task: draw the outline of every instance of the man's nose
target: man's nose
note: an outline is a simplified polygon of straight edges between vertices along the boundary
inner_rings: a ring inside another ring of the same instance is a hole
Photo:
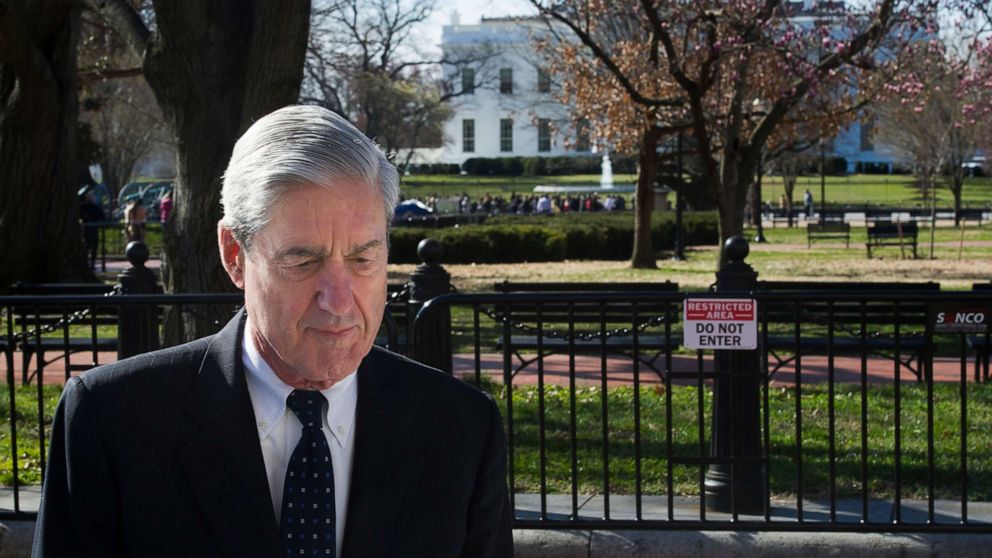
[[[350,312],[354,304],[354,300],[351,277],[343,263],[335,262],[328,262],[317,276],[317,287],[316,301],[319,308],[336,315],[344,315]]]

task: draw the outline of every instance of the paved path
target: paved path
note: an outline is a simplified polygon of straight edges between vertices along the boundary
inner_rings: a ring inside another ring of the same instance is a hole
[[[571,494],[548,494],[543,505],[539,494],[517,492],[514,496],[515,516],[522,520],[535,520],[544,517],[551,520],[570,520],[573,516],[573,503]],[[674,496],[672,500],[673,518],[677,521],[727,521],[732,519],[731,514],[711,512],[701,515],[699,497]],[[578,520],[601,520],[605,518],[605,497],[593,494],[579,494],[577,500]],[[641,501],[641,518],[647,520],[668,521],[668,497],[661,495],[645,495]],[[636,519],[636,496],[617,494],[609,497],[610,510],[609,519],[618,520]],[[962,504],[959,500],[935,499],[935,523],[957,524],[962,518]],[[797,501],[774,497],[770,503],[770,521],[793,523],[798,520]],[[858,498],[841,498],[836,501],[836,520],[841,523],[859,523],[862,519],[862,501]],[[871,498],[868,502],[868,523],[890,523],[895,517],[893,501]],[[830,504],[828,500],[803,500],[803,521],[814,523],[828,522],[830,518]],[[902,522],[922,524],[928,521],[927,501],[923,500],[902,500],[901,507]],[[992,502],[967,502],[968,522],[992,525]],[[21,511],[37,512],[40,502],[40,486],[33,485],[20,487],[19,506]],[[13,488],[0,486],[0,511],[14,511]],[[766,521],[762,515],[739,515],[741,521]]]
[[[576,355],[575,360],[575,376],[578,385],[601,385],[603,370],[600,356]],[[877,385],[894,382],[896,373],[894,361],[883,358],[867,358],[864,369],[866,382]],[[611,355],[607,360],[606,376],[609,385],[632,385],[634,381],[634,367],[631,359]],[[833,359],[835,383],[859,383],[862,378],[862,363],[860,357],[838,356]],[[801,376],[802,383],[825,383],[829,377],[829,360],[824,356],[807,356],[802,359]],[[568,355],[552,355],[544,359],[544,382],[568,385],[570,378]],[[934,379],[942,383],[956,383],[962,380],[961,360],[951,358],[935,358],[934,363]],[[502,378],[502,355],[483,354],[480,360],[481,372]],[[476,368],[473,355],[460,354],[454,357],[454,369],[458,375],[473,376]],[[672,355],[672,370],[679,372],[691,372],[699,370],[699,363],[695,357]],[[791,364],[783,367],[772,375],[772,384],[780,386],[795,385],[795,367]],[[514,384],[536,384],[540,381],[536,361],[515,375]],[[643,384],[663,384],[660,374],[642,364],[640,368],[639,381]],[[902,382],[916,382],[916,377],[903,366],[899,372]],[[972,381],[974,360],[965,362],[965,377]],[[708,356],[703,358],[702,369],[709,372],[713,370],[713,358]],[[656,367],[664,370],[664,356],[657,361]],[[680,380],[674,383],[693,383],[693,380]],[[520,365],[516,360],[514,366]]]
[[[974,381],[974,359],[970,356],[963,371],[960,359],[939,357],[934,360],[934,379],[940,383],[959,383],[964,375],[970,381]],[[577,385],[601,385],[603,370],[600,356],[576,355],[575,360],[575,375]],[[609,354],[606,369],[608,385],[634,385],[634,367],[631,359]],[[893,360],[877,357],[866,359],[864,370],[867,383],[876,385],[894,382],[896,372]],[[834,358],[834,376],[837,383],[856,383],[862,380],[862,363],[859,357],[839,356]],[[823,383],[829,379],[829,363],[827,357],[807,356],[802,359],[801,376],[802,383]],[[565,385],[569,383],[569,360],[567,355],[552,355],[544,358],[544,382]],[[65,380],[65,358],[55,353],[47,353],[43,375],[45,384],[63,384]],[[116,361],[116,354],[107,352],[93,353],[75,353],[69,357],[70,363],[83,365],[104,364]],[[479,366],[482,373],[501,381],[503,356],[499,354],[482,354]],[[453,361],[456,374],[460,376],[473,376],[476,368],[473,354],[456,354]],[[672,355],[672,369],[677,372],[692,372],[700,369],[696,357]],[[795,367],[790,364],[783,367],[772,375],[772,384],[778,386],[790,386],[795,384]],[[536,361],[515,375],[514,384],[521,385],[539,383],[538,367]],[[642,363],[638,381],[648,385],[664,383],[659,374]],[[903,366],[899,371],[900,379],[905,382],[916,382],[916,377]],[[21,378],[21,353],[15,353],[15,377]],[[702,362],[703,371],[713,371],[712,356],[706,356]],[[37,362],[34,358],[29,366],[32,377],[37,374]],[[664,370],[664,355],[654,365]],[[680,380],[674,383],[694,383],[694,380]]]

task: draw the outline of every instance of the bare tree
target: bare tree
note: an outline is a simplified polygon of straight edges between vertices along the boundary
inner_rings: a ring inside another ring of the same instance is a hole
[[[185,2],[153,0],[150,11],[142,12],[124,0],[88,0],[141,61],[143,73],[156,98],[177,145],[175,210],[165,229],[163,276],[168,289],[177,292],[215,292],[233,289],[219,262],[216,246],[216,224],[220,216],[219,195],[222,174],[238,137],[253,121],[275,109],[298,101],[310,14],[310,0],[204,0]],[[183,328],[186,337],[199,337],[216,329],[220,316],[190,318]]]
[[[89,124],[94,139],[102,149],[100,161],[104,176],[104,181],[114,196],[135,172],[139,162],[158,150],[174,151],[170,135],[153,95],[141,76],[102,81],[87,88],[88,95],[83,101],[81,120]]]
[[[445,81],[437,72],[441,65],[462,67],[480,64],[492,56],[492,48],[484,44],[448,53],[440,58],[424,54],[416,43],[417,32],[436,8],[433,0],[333,0],[317,4],[313,11],[301,100],[324,106],[342,115],[375,140],[388,152],[407,151],[407,163],[414,147],[439,147],[443,141],[443,124],[453,114],[447,102],[481,85],[482,72],[468,84],[456,79]]]
[[[836,3],[825,3],[810,23],[793,18],[801,4],[776,0],[733,0],[692,2],[632,0],[617,2],[588,2],[577,0],[530,0],[547,22],[567,29],[576,40],[562,42],[553,57],[569,65],[576,96],[590,97],[590,106],[638,111],[655,122],[656,128],[641,125],[634,128],[649,141],[652,129],[689,130],[695,139],[704,178],[718,204],[721,238],[742,233],[744,200],[762,150],[772,135],[803,104],[818,99],[830,110],[819,118],[850,118],[868,84],[861,79],[876,66],[874,54],[884,46],[897,50],[904,42],[891,39],[927,20],[935,6],[926,0],[874,0],[862,13],[843,12]],[[633,266],[653,266],[653,256],[636,239]],[[753,100],[759,100],[768,107],[759,114],[752,110]],[[642,143],[640,150],[651,149],[650,143]],[[638,197],[643,193],[639,178]]]
[[[971,70],[967,61],[954,57],[939,43],[919,44],[908,52],[900,67],[899,79],[888,87],[888,97],[876,105],[875,110],[879,118],[876,131],[879,142],[887,147],[897,159],[914,169],[926,192],[936,186],[936,179],[942,175],[947,179],[943,181],[954,197],[955,224],[959,225],[962,193],[966,172],[965,164],[976,154],[982,140],[989,132],[987,123],[976,117],[977,107],[992,105],[991,93],[983,87],[972,87]]]
[[[79,233],[76,187],[77,174],[76,135],[78,104],[76,73],[76,53],[79,29],[80,5],[72,1],[54,2],[47,0],[1,0],[0,5],[0,243],[4,247],[0,256],[0,290],[4,290],[15,280],[44,281],[92,278],[92,273],[87,268]]]
[[[79,53],[79,66],[81,103],[80,122],[90,130],[92,138],[99,147],[99,157],[91,162],[99,162],[103,170],[104,181],[114,196],[132,175],[138,162],[157,151],[175,153],[172,137],[153,93],[142,75],[140,61],[118,34],[104,24],[96,13],[84,12]]]

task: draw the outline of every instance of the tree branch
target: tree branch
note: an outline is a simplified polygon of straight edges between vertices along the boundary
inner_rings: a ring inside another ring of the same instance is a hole
[[[94,10],[107,20],[120,35],[139,59],[144,59],[149,39],[151,33],[137,12],[124,0],[89,0]]]
[[[618,81],[634,102],[649,107],[681,107],[685,102],[681,99],[659,99],[647,96],[640,92],[613,60],[611,56],[594,40],[588,32],[555,10],[544,7],[538,0],[531,0],[532,5],[537,8],[542,15],[553,18],[568,27],[579,39],[585,45],[593,52],[594,56],[602,62],[607,69]]]
[[[105,69],[99,69],[88,71],[80,72],[79,79],[82,84],[91,83],[96,81],[134,77],[143,75],[143,69],[139,67],[131,68]]]

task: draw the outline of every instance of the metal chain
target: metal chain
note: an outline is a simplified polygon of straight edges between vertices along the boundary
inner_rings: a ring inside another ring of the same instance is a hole
[[[401,289],[395,292],[388,295],[386,302],[386,307],[405,298],[409,296],[412,286],[412,282],[408,282],[402,285]]]
[[[78,322],[91,314],[91,308],[84,308],[58,320],[57,322],[40,326],[23,332],[14,333],[13,340],[16,343],[20,343],[32,337],[49,333],[52,333]],[[122,294],[122,289],[120,284],[115,284],[112,289],[103,295],[105,298]]]
[[[882,339],[882,338],[894,340],[898,338],[917,337],[923,337],[926,333],[920,331],[900,332],[898,336],[894,333],[888,333],[876,331],[868,331],[864,333],[866,339]],[[821,314],[815,314],[808,310],[801,308],[800,315],[807,321],[823,327],[830,327],[831,323],[829,319]],[[858,328],[846,326],[842,323],[838,324],[834,322],[833,326],[835,331],[839,331],[854,337],[862,337],[862,330]]]

